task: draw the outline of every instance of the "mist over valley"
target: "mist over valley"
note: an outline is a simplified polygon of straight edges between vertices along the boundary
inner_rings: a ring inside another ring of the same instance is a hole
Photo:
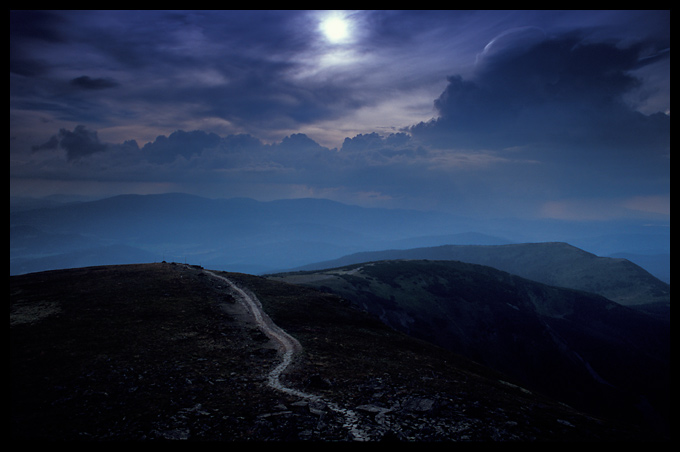
[[[441,212],[359,207],[322,199],[297,199],[263,202],[245,198],[213,199],[183,194],[160,195],[122,195],[94,201],[68,203],[37,209],[20,209],[21,203],[10,201],[10,274],[80,266],[163,261],[187,262],[217,269],[260,274],[302,267],[360,252],[452,245],[496,245],[531,242],[565,242],[599,256],[627,253],[633,262],[640,255],[645,266],[659,276],[670,274],[670,231],[664,226],[654,226],[640,221],[570,222],[546,220],[476,219]]]

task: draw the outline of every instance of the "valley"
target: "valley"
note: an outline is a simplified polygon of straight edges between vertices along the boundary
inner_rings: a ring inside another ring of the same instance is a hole
[[[55,269],[102,265],[169,261],[198,264],[211,269],[257,274],[280,272],[338,259],[358,253],[403,250],[456,245],[507,245],[527,243],[567,243],[589,253],[604,257],[623,253],[658,278],[670,278],[670,230],[666,225],[632,221],[580,222],[494,218],[479,220],[441,212],[359,207],[322,199],[294,199],[265,202],[242,198],[212,199],[180,193],[157,195],[123,195],[91,201],[53,203],[43,206],[36,201],[10,199],[10,275]],[[382,257],[369,260],[390,259]]]

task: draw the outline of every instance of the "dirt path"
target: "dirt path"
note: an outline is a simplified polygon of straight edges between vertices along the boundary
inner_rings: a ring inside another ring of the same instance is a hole
[[[274,389],[305,400],[324,404],[334,411],[344,416],[345,420],[344,426],[349,430],[351,440],[362,441],[370,440],[369,435],[360,428],[359,416],[354,411],[340,407],[331,402],[325,401],[318,395],[310,394],[285,386],[280,380],[280,376],[291,363],[295,354],[301,350],[301,346],[297,340],[275,324],[263,310],[260,302],[255,295],[241,288],[227,278],[204,269],[205,273],[226,283],[230,288],[237,301],[243,305],[253,317],[260,330],[278,345],[282,360],[268,375],[268,385]]]

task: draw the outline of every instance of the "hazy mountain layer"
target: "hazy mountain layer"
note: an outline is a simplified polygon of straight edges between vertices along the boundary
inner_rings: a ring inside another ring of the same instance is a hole
[[[42,205],[37,202],[19,205],[10,200],[10,275],[60,268],[113,264],[171,261],[192,263],[216,269],[259,274],[285,270],[362,251],[409,248],[450,244],[491,245],[525,242],[565,241],[602,256],[615,252],[632,252],[646,256],[670,252],[669,230],[628,222],[598,222],[594,223],[489,219],[482,221],[442,213],[366,208],[320,199],[301,199],[260,202],[250,199],[211,199],[183,194],[125,195],[93,201]],[[669,260],[661,260],[662,267],[650,267],[664,275],[669,274]],[[592,239],[606,234],[606,239]]]

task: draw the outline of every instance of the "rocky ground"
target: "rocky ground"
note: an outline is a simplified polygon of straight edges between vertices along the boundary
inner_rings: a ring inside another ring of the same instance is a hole
[[[14,440],[70,440],[333,441],[366,440],[377,441],[540,441],[659,439],[640,430],[593,418],[521,388],[468,361],[388,329],[375,319],[353,310],[336,297],[247,275],[229,275],[255,292],[274,321],[299,340],[304,349],[283,379],[291,386],[320,395],[325,402],[309,402],[273,390],[266,385],[266,375],[279,358],[270,341],[253,324],[220,283],[204,275],[199,268],[164,263],[150,265],[102,267],[43,273],[10,278],[11,370],[11,435]],[[357,414],[363,437],[358,438],[347,426],[347,418],[329,406],[329,402]]]

